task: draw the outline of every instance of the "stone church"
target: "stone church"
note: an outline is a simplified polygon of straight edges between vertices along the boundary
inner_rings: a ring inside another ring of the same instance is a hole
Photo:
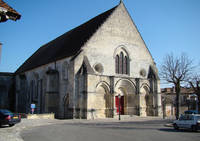
[[[116,118],[118,114],[130,116],[134,115],[145,116],[160,116],[162,112],[161,109],[160,82],[157,69],[154,61],[139,32],[129,14],[123,2],[120,2],[117,6],[97,16],[83,24],[67,32],[39,48],[36,52],[21,65],[16,72],[16,111],[24,113],[30,113],[30,107],[31,103],[37,104],[35,113],[55,113],[56,118],[75,118],[88,119],[111,118]]]

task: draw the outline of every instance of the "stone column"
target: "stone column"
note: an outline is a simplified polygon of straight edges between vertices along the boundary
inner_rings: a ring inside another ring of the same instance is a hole
[[[146,107],[145,94],[139,94],[139,116],[146,117]]]
[[[161,98],[160,83],[160,80],[157,80],[157,87],[158,85],[157,89],[156,102],[156,115],[158,116],[162,116],[163,115],[162,111],[163,113],[162,109]]]

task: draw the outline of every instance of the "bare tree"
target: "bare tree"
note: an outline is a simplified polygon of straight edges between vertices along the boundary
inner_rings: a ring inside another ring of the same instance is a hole
[[[197,95],[198,99],[198,109],[200,112],[200,74],[193,74],[193,77],[192,75],[191,79],[188,80],[188,82],[190,86],[193,90],[196,95]]]
[[[192,64],[192,60],[190,60],[186,54],[183,54],[179,57],[173,57],[175,56],[171,53],[172,54],[167,54],[164,59],[162,66],[161,64],[161,69],[160,73],[161,79],[162,79],[168,82],[168,83],[172,83],[174,85],[176,93],[176,119],[178,119],[179,115],[179,109],[180,105],[179,100],[181,88],[181,84],[187,80],[188,80],[191,74],[193,68]]]

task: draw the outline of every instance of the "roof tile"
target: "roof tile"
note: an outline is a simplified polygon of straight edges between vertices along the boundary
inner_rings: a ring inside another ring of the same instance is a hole
[[[21,15],[16,11],[10,6],[2,0],[0,0],[0,7],[2,7],[8,10],[9,11],[19,15]]]

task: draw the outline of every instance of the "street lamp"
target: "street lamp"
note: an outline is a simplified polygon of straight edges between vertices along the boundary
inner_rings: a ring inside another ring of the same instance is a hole
[[[198,113],[199,108],[198,110],[198,104],[199,100],[198,102],[198,96],[195,94],[190,95],[192,96],[194,101],[195,101],[195,109]]]
[[[121,96],[122,95],[118,94],[118,104],[119,116],[119,120],[121,120],[120,115],[120,109],[121,99],[120,101]]]

